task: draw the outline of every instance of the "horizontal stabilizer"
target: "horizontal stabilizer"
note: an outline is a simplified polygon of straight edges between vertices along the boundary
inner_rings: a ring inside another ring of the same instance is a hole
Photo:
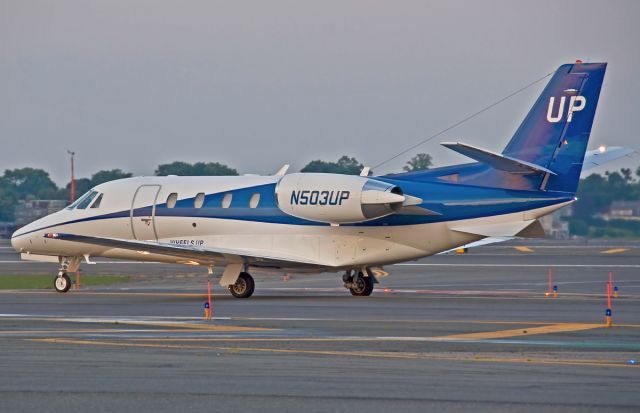
[[[467,144],[456,142],[444,142],[440,144],[446,147],[471,158],[475,160],[489,165],[496,169],[513,173],[547,173],[555,175],[555,173],[544,167],[521,160],[472,146]]]

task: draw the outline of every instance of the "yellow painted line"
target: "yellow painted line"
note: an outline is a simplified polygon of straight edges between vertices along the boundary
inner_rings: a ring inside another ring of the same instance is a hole
[[[602,251],[600,252],[603,254],[616,254],[625,252],[629,250],[630,249],[624,248],[612,248],[614,249],[610,249]]]
[[[376,279],[383,278],[389,276],[389,274],[388,272],[381,269],[373,269],[372,271]]]
[[[534,250],[528,247],[524,246],[516,246],[514,247],[517,251],[526,253],[530,253],[534,252]]]
[[[569,359],[533,357],[512,357],[508,356],[502,357],[456,354],[457,355],[432,353],[398,352],[364,351],[316,350],[263,348],[257,347],[218,347],[198,345],[181,345],[101,341],[66,339],[45,338],[43,339],[28,339],[28,341],[56,344],[66,344],[122,347],[157,348],[184,349],[192,349],[235,352],[255,352],[289,354],[303,354],[327,356],[379,358],[425,360],[457,361],[468,362],[524,363],[530,364],[567,365],[598,366],[623,367],[635,367],[617,360]]]
[[[604,327],[604,324],[567,323],[563,323],[537,327],[495,331],[491,332],[467,333],[436,337],[436,339],[445,340],[473,340],[492,339],[543,334],[589,330]]]

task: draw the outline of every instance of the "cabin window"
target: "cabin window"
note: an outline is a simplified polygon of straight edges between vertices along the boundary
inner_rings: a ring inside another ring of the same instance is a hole
[[[86,209],[96,196],[98,193],[95,191],[91,191],[88,196],[84,197],[83,197],[82,201],[77,204],[77,209]]]
[[[229,208],[231,204],[232,200],[233,197],[231,193],[226,193],[222,200],[222,205],[221,203],[222,208]]]
[[[205,194],[201,192],[197,194],[194,200],[194,208],[202,208],[203,205],[205,200]]]
[[[174,192],[174,193],[169,194],[169,195],[166,202],[167,208],[174,208],[176,204],[178,196],[178,194]]]
[[[251,196],[250,201],[249,205],[250,207],[251,208],[257,208],[257,207],[259,204],[260,199],[260,195],[259,193],[255,193]]]
[[[90,208],[94,209],[95,208],[99,208],[103,197],[103,193],[100,193],[99,195],[93,203]]]

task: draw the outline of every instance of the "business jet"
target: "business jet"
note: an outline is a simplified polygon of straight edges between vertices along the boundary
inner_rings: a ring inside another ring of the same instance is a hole
[[[204,266],[212,274],[215,266],[224,267],[219,283],[237,298],[250,297],[254,291],[253,271],[303,272],[309,273],[342,272],[345,287],[355,296],[370,296],[376,282],[373,271],[386,265],[417,259],[483,240],[510,237],[531,237],[544,235],[538,219],[574,202],[583,163],[599,164],[609,156],[601,150],[590,151],[585,162],[585,155],[607,63],[582,63],[578,61],[558,68],[522,123],[501,154],[458,142],[446,142],[441,144],[470,158],[475,162],[421,171],[370,177],[367,167],[360,176],[323,173],[287,173],[287,165],[272,176],[195,177],[138,177],[116,180],[98,185],[64,209],[20,228],[12,235],[11,242],[23,259],[58,263],[59,269],[53,285],[58,292],[66,292],[72,284],[67,273],[77,271],[83,261],[90,263],[91,257],[100,257]]]

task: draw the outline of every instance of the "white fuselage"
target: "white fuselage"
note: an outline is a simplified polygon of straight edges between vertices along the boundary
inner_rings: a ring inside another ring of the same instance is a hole
[[[40,259],[46,257],[105,257],[121,259],[202,265],[225,264],[224,260],[187,260],[173,256],[46,238],[46,233],[70,233],[109,238],[149,240],[172,244],[190,245],[202,248],[224,248],[242,250],[259,255],[272,255],[304,263],[278,268],[285,270],[313,271],[346,269],[382,265],[421,258],[479,240],[484,236],[455,230],[448,221],[424,224],[387,226],[308,224],[302,225],[287,223],[267,222],[229,217],[214,217],[197,214],[169,216],[156,214],[156,206],[167,201],[175,192],[178,204],[181,200],[195,198],[201,193],[210,194],[274,184],[279,180],[274,176],[244,176],[240,177],[140,177],[114,181],[99,185],[93,189],[103,195],[99,206],[95,208],[65,209],[43,218],[16,231],[11,243],[25,258]],[[460,221],[455,221],[455,226],[491,226],[532,220],[560,208],[563,204],[528,211]],[[236,209],[260,211],[260,205],[239,205],[232,200],[227,207],[230,213]],[[146,214],[135,216],[132,211],[145,204],[154,205]],[[310,261],[318,264],[311,267],[305,263]]]

